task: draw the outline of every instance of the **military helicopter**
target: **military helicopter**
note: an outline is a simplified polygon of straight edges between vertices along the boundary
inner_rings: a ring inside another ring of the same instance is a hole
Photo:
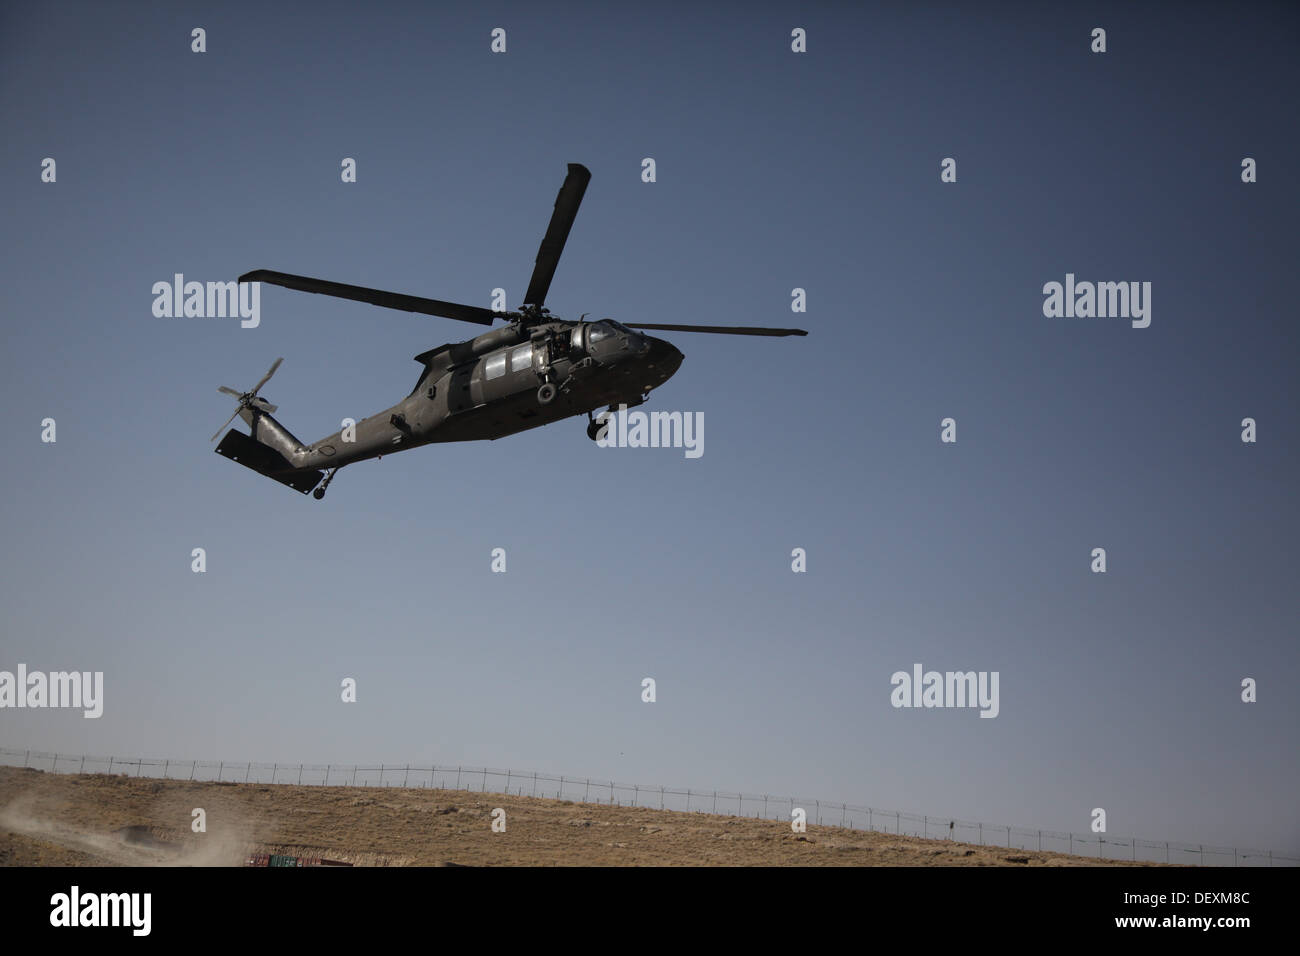
[[[283,361],[278,358],[260,381],[247,392],[223,386],[217,390],[238,399],[238,407],[212,440],[238,415],[249,425],[249,435],[231,428],[214,451],[300,492],[321,499],[341,466],[436,442],[491,440],[586,413],[588,438],[598,440],[607,415],[619,406],[636,407],[676,372],[684,355],[670,343],[634,330],[657,330],[767,336],[806,336],[802,329],[664,324],[625,325],[611,319],[569,321],[551,315],[543,303],[591,176],[582,164],[569,164],[520,310],[501,311],[264,270],[248,271],[238,281],[269,283],[296,290],[329,295],[395,309],[486,325],[503,318],[508,324],[464,342],[445,344],[414,357],[424,366],[413,389],[402,402],[306,446],[271,415],[278,409],[258,394]],[[593,414],[602,404],[610,408],[598,418]]]

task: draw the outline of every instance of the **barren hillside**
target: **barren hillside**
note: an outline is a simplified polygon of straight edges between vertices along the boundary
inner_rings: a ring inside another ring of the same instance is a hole
[[[1026,866],[1134,865],[1127,863],[814,825],[798,835],[784,822],[464,791],[193,782],[97,774],[79,775],[0,767],[0,865],[240,865],[249,853],[276,853],[341,860],[363,865],[755,865]],[[193,809],[206,810],[207,833],[190,832]],[[498,806],[506,811],[506,832],[492,833],[491,813]],[[117,831],[134,826],[131,842]]]

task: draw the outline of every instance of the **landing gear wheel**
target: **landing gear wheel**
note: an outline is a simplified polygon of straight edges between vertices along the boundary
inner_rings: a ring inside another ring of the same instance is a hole
[[[313,496],[316,500],[322,500],[330,483],[331,483],[337,472],[338,468],[330,469],[324,481],[312,492]]]
[[[541,405],[547,405],[553,401],[557,393],[557,387],[552,382],[548,382],[540,386],[537,392],[537,399]]]

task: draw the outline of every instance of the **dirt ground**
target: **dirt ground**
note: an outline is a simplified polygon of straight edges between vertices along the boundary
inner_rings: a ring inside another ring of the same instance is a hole
[[[241,865],[249,853],[277,853],[383,866],[584,866],[749,866],[1041,866],[1154,865],[976,845],[809,824],[805,834],[794,834],[786,822],[474,792],[421,789],[308,786],[176,781],[101,774],[59,774],[0,766],[0,866],[87,865]],[[205,810],[207,833],[191,833],[192,809]],[[505,809],[506,832],[492,833],[492,810]],[[118,830],[135,827],[135,842],[127,842]]]

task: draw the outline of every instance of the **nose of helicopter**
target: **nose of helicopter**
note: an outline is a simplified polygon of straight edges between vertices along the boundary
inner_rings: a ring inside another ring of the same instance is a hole
[[[656,384],[661,384],[673,375],[679,368],[684,358],[683,353],[670,343],[661,339],[647,336],[650,347],[648,352],[644,358],[645,365],[651,376],[657,379]]]

